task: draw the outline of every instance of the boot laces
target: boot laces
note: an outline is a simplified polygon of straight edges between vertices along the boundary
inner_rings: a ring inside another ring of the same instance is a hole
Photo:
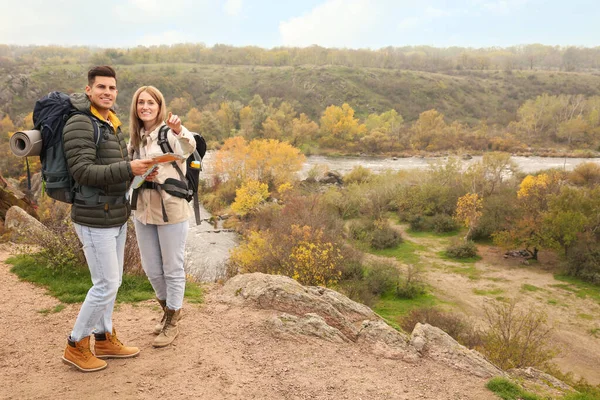
[[[93,356],[93,354],[90,349],[89,347],[80,345],[76,347],[84,357],[86,360]]]
[[[124,346],[121,341],[117,338],[116,334],[110,334],[109,337],[110,342],[114,345],[121,347],[125,347]]]

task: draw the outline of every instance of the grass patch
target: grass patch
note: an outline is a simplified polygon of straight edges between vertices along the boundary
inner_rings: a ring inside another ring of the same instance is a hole
[[[588,314],[582,313],[578,313],[577,316],[578,318],[586,320],[593,320],[596,318],[593,316]]]
[[[523,284],[521,287],[521,291],[524,292],[535,292],[543,289],[538,287],[534,285],[528,284]]]
[[[432,307],[439,304],[439,300],[433,295],[428,293],[416,297],[412,299],[398,299],[394,294],[387,294],[382,296],[375,304],[372,308],[375,312],[383,318],[391,325],[399,330],[398,317],[408,314],[412,309],[427,307]]]
[[[414,231],[410,229],[409,228],[406,232],[406,233],[413,237],[418,238],[430,238],[434,239],[441,238],[449,238],[459,236],[457,235],[461,232],[457,230],[458,231],[444,232],[438,233],[431,231]]]
[[[33,256],[29,255],[20,255],[9,258],[6,262],[12,264],[11,272],[15,273],[20,279],[39,285],[47,289],[48,293],[62,302],[66,304],[83,302],[88,290],[92,286],[90,274],[88,269],[78,268],[49,269]],[[117,302],[125,302],[130,303],[154,298],[155,294],[149,281],[145,276],[124,275],[117,297]],[[186,290],[185,295],[191,302],[202,302],[202,292],[199,286],[193,283],[186,283]]]
[[[563,284],[553,285],[575,293],[579,298],[590,298],[600,304],[600,286],[589,283],[577,278],[559,274],[555,274],[554,278],[568,284]]]
[[[66,306],[65,305],[61,303],[52,308],[48,308],[39,310],[38,313],[45,315],[61,312]]]
[[[419,245],[405,239],[404,241],[394,248],[377,250],[370,248],[366,249],[369,253],[381,256],[393,257],[402,262],[406,264],[410,264],[417,265],[420,261],[420,257],[417,253],[417,251],[422,251],[426,250],[425,246]]]
[[[504,290],[500,288],[494,288],[492,289],[473,289],[473,293],[475,293],[477,295],[483,295],[481,296],[491,295],[491,296],[500,294],[504,292]]]
[[[600,328],[591,328],[593,329],[589,329],[588,332],[590,335],[596,338],[600,338]]]
[[[451,272],[461,275],[465,276],[471,280],[478,280],[481,278],[482,272],[476,268],[474,264],[464,266],[453,266],[447,265]]]
[[[524,391],[520,386],[505,378],[501,378],[497,377],[490,380],[486,385],[486,387],[502,399],[505,400],[542,400],[534,394]]]

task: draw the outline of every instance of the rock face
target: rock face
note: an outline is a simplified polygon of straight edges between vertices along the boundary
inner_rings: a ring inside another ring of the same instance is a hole
[[[24,210],[29,214],[38,220],[38,216],[31,202],[26,198],[24,194],[19,191],[11,185],[0,174],[0,218],[5,219],[7,211],[13,206],[17,206]]]
[[[4,227],[10,234],[10,238],[13,242],[29,244],[38,244],[42,243],[53,234],[49,229],[36,219],[17,206],[12,206],[6,213]]]
[[[468,349],[460,344],[441,329],[430,325],[417,323],[411,335],[411,344],[420,354],[454,367],[458,369],[469,371],[472,374],[481,377],[488,377],[504,375],[504,372],[489,362],[477,351]]]
[[[329,341],[363,344],[376,354],[389,359],[400,359],[411,362],[418,362],[420,358],[426,357],[480,377],[505,376],[504,372],[489,362],[479,353],[465,348],[440,329],[428,325],[417,324],[411,336],[392,328],[368,307],[355,302],[332,290],[320,287],[304,287],[292,279],[284,276],[254,273],[237,275],[224,284],[218,301],[231,305],[283,312],[270,318],[266,323],[271,328],[274,335],[283,337],[314,336]]]
[[[543,393],[546,397],[544,398],[561,398],[566,394],[575,390],[572,387],[559,380],[553,376],[531,367],[526,368],[512,369],[507,371],[511,378],[513,378],[517,381],[527,390],[533,391],[539,394]]]

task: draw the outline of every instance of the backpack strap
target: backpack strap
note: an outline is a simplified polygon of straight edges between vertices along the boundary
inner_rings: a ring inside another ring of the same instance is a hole
[[[160,146],[163,153],[173,153],[173,150],[169,143],[167,139],[167,135],[170,128],[166,125],[162,125],[158,133],[157,144]],[[187,182],[186,178],[179,167],[175,161],[172,161],[171,164],[177,171],[181,181]]]

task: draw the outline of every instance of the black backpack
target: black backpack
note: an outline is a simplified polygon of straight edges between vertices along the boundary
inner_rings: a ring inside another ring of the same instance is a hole
[[[54,91],[35,102],[33,114],[34,129],[41,131],[42,141],[42,148],[40,154],[42,180],[44,190],[48,196],[58,201],[72,204],[76,196],[76,184],[68,170],[68,164],[64,153],[63,138],[63,129],[68,119],[75,114],[84,114],[90,118],[94,131],[94,140],[97,147],[100,137],[98,122],[91,115],[85,114],[74,108],[68,95],[62,92]]]
[[[149,189],[165,190],[168,193],[173,196],[186,199],[188,202],[193,200],[193,205],[196,223],[201,224],[198,194],[199,176],[202,160],[207,150],[207,146],[204,138],[199,133],[193,133],[196,143],[196,150],[186,159],[186,172],[185,176],[175,161],[171,163],[178,173],[180,179],[167,178],[163,184],[159,184],[152,182],[144,182],[141,187]],[[170,128],[164,124],[159,130],[158,134],[157,143],[160,147],[163,153],[172,153],[173,151],[167,139],[167,134]],[[137,189],[133,191],[132,200],[132,209],[135,209],[137,201]],[[164,222],[168,222],[168,217],[161,198],[162,212]]]

